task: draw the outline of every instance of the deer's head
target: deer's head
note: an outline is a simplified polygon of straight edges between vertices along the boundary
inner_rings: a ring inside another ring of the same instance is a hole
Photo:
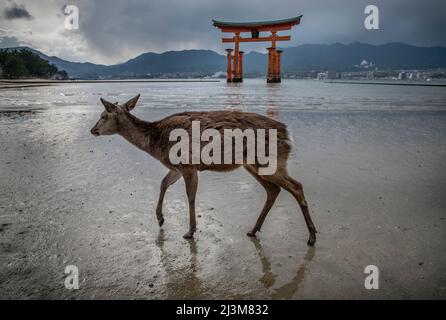
[[[128,115],[131,110],[135,107],[140,96],[139,94],[123,104],[113,103],[109,102],[104,99],[100,99],[105,108],[105,111],[101,113],[100,118],[95,125],[91,130],[91,133],[96,136],[103,135],[110,135],[118,133],[121,125]]]

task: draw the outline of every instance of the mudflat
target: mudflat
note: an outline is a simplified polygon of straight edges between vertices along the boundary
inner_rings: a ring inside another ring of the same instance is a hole
[[[114,298],[147,299],[202,298],[331,299],[444,298],[446,294],[446,196],[446,94],[442,88],[407,88],[333,84],[288,80],[277,86],[268,86],[262,81],[248,80],[240,86],[223,83],[149,84],[81,84],[2,90],[0,110],[0,299],[74,299]],[[193,241],[181,238],[188,227],[188,209],[183,180],[168,189],[164,202],[164,226],[159,229],[155,213],[160,182],[167,171],[162,165],[118,136],[94,138],[89,131],[102,111],[99,96],[122,102],[137,93],[141,93],[141,105],[133,111],[138,117],[151,121],[185,110],[212,110],[234,108],[270,115],[285,123],[294,137],[294,149],[288,165],[289,174],[302,182],[314,222],[319,232],[315,247],[307,247],[308,232],[298,205],[291,195],[282,190],[256,239],[245,236],[255,223],[265,200],[264,189],[243,169],[228,173],[204,172],[200,174],[197,198],[197,231]],[[366,265],[376,265],[380,273],[378,290],[367,290],[364,286]],[[79,271],[79,290],[67,290],[64,285],[66,265],[76,265]]]

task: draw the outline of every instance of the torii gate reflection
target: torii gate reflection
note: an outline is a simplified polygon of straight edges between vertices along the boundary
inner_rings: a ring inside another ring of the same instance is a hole
[[[235,34],[232,38],[222,38],[222,43],[234,43],[234,49],[226,49],[227,53],[227,82],[243,82],[243,51],[239,51],[239,43],[244,42],[254,42],[271,41],[271,47],[268,48],[268,69],[267,82],[272,83],[281,81],[281,76],[280,63],[282,50],[276,50],[276,41],[287,41],[291,39],[291,35],[278,35],[277,32],[291,29],[295,25],[299,25],[302,15],[291,18],[273,21],[253,22],[226,22],[213,20],[213,25],[219,28],[222,32]],[[252,37],[239,37],[242,32],[250,32]],[[270,32],[270,36],[260,36],[260,32]]]

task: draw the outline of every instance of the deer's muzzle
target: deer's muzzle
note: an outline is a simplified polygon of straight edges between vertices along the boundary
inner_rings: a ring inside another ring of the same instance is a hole
[[[91,129],[91,133],[95,136],[99,136],[100,135],[99,132],[98,128],[94,127]]]

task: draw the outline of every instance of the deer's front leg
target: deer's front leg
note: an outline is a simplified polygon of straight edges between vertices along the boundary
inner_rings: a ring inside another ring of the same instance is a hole
[[[183,172],[182,173],[185,181],[187,197],[188,197],[189,207],[190,222],[189,231],[182,237],[187,238],[192,238],[194,233],[196,230],[195,204],[195,199],[197,190],[198,180],[197,169],[191,169]]]
[[[163,179],[160,188],[160,193],[156,210],[156,214],[158,222],[160,227],[163,225],[164,221],[162,210],[163,201],[165,193],[169,187],[181,178],[181,173],[177,171],[172,170],[171,169]]]

